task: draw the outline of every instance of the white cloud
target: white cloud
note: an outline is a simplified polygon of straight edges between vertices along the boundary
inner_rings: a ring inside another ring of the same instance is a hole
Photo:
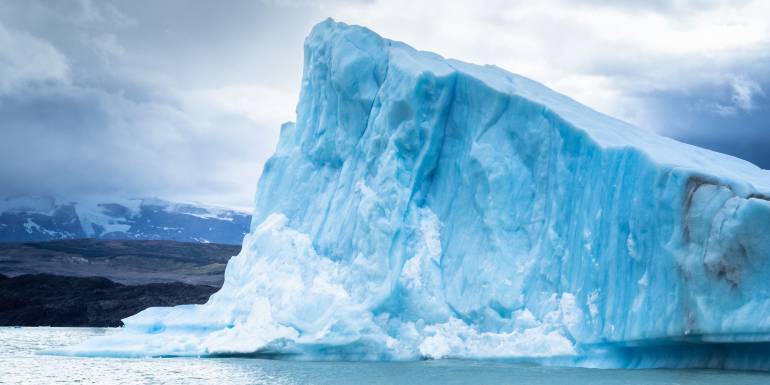
[[[69,68],[66,58],[55,48],[47,42],[23,32],[8,29],[0,22],[0,93],[7,93],[29,85],[55,82],[66,83],[69,79]]]
[[[115,35],[107,33],[91,37],[86,37],[86,43],[104,60],[109,62],[114,59],[119,59],[125,56],[127,52],[125,48],[119,43]]]
[[[118,10],[115,6],[105,1],[81,0],[59,0],[55,2],[47,2],[39,0],[27,0],[35,5],[39,5],[38,10],[48,13],[54,13],[47,17],[55,17],[76,25],[99,24],[105,24],[115,27],[124,27],[132,25],[137,22]]]
[[[205,111],[209,114],[225,113],[243,115],[256,124],[263,124],[273,127],[277,133],[281,123],[294,119],[294,106],[297,101],[298,95],[275,88],[257,85],[240,85],[236,86],[226,86],[215,88],[203,88],[186,91],[180,96],[187,101],[190,110]]]
[[[712,104],[712,111],[716,114],[724,117],[733,116],[741,112],[750,111],[756,109],[755,98],[759,96],[765,96],[763,89],[758,83],[741,76],[735,76],[729,82],[729,87],[732,91],[727,104],[718,102]]]
[[[732,101],[733,101],[736,107],[745,110],[750,110],[754,108],[754,97],[757,95],[764,95],[764,92],[759,84],[753,81],[740,77],[736,77],[731,84],[733,91]]]

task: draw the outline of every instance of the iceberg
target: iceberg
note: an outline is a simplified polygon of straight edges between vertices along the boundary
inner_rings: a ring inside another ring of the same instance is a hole
[[[204,304],[149,309],[126,319],[123,331],[57,351],[61,354],[131,356],[249,356],[293,359],[394,360],[457,358],[524,360],[549,364],[601,367],[708,367],[770,369],[770,172],[743,160],[672,140],[597,112],[536,82],[492,66],[480,66],[449,59],[380,37],[368,29],[328,20],[316,25],[304,43],[304,70],[296,122],[282,125],[279,144],[259,181],[250,233],[244,237],[242,252],[228,262],[224,286]]]

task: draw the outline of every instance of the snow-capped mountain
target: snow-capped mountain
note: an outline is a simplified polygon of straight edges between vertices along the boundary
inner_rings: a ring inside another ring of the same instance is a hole
[[[0,241],[32,241],[83,238],[162,240],[189,242],[240,244],[249,227],[251,217],[248,213],[230,209],[195,204],[177,203],[151,198],[140,199],[69,201],[62,202],[52,197],[23,197],[0,199]]]

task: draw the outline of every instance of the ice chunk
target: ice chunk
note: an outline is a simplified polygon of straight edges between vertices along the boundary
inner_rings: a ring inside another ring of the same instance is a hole
[[[455,357],[535,357],[549,362],[596,366],[704,366],[768,368],[767,346],[770,336],[770,174],[745,161],[673,141],[600,114],[533,81],[497,69],[449,60],[382,38],[367,29],[326,20],[315,27],[305,43],[305,66],[296,124],[284,124],[276,153],[267,163],[258,185],[251,233],[244,240],[242,252],[228,263],[224,287],[204,305],[148,310],[125,320],[125,331],[63,351],[80,354],[156,355],[264,354],[311,359],[404,359]]]

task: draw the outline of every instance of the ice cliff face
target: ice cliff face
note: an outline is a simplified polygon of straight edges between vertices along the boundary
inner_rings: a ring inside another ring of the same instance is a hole
[[[149,309],[128,319],[123,334],[95,340],[69,351],[82,354],[179,355],[250,353],[324,359],[405,359],[453,357],[515,357],[589,366],[706,366],[767,368],[768,361],[758,359],[770,338],[770,173],[742,160],[673,141],[603,115],[541,85],[495,67],[465,64],[387,40],[368,30],[327,20],[316,26],[305,42],[305,67],[296,124],[283,125],[279,144],[259,183],[251,233],[245,237],[243,251],[228,263],[225,286],[204,305]]]

